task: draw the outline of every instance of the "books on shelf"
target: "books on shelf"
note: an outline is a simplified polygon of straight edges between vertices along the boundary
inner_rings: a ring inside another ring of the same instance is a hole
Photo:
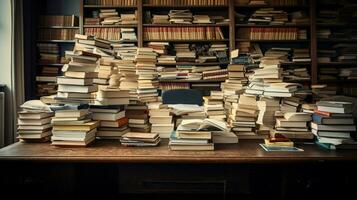
[[[224,35],[220,27],[144,27],[144,40],[220,40],[225,39]]]
[[[278,134],[283,135],[288,138],[290,139],[309,140],[313,139],[314,137],[310,130],[308,128],[307,123],[311,121],[311,115],[310,113],[298,112],[286,112],[283,117],[277,117],[276,120],[276,124],[275,129],[272,134]]]
[[[176,1],[170,0],[146,0],[145,3],[145,4],[163,6],[173,6],[177,5],[182,6],[182,5],[191,6],[219,6],[228,5],[228,1],[226,0],[217,0],[205,1],[193,0],[195,1],[189,0],[174,0]]]
[[[51,40],[74,40],[75,38],[75,34],[77,34],[79,33],[79,29],[57,29],[43,28],[45,29],[40,29],[38,33],[38,40],[42,41]]]
[[[261,40],[303,40],[307,39],[307,34],[306,30],[302,29],[294,28],[241,28],[239,32],[237,37],[240,39]]]
[[[103,0],[85,0],[85,5],[95,5],[112,6],[135,6],[137,5],[137,1],[135,0]]]
[[[39,18],[39,26],[46,27],[55,26],[74,27],[79,25],[79,19],[77,16],[73,15],[68,16],[62,15],[40,15]]]

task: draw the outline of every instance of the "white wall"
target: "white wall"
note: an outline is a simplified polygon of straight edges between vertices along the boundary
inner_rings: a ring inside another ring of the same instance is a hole
[[[12,91],[12,32],[12,18],[11,14],[12,10],[11,4],[11,0],[0,0],[0,42],[1,40],[0,49],[0,84],[5,84],[7,87],[5,117],[5,132],[8,136],[5,141],[5,145],[6,144],[12,143],[13,139],[13,126],[14,122],[13,117],[14,116],[12,110],[13,110],[11,93]]]

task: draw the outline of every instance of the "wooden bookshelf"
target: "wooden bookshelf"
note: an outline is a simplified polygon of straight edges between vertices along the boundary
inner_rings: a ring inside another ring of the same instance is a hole
[[[356,43],[357,39],[317,39],[317,30],[324,28],[353,28],[357,27],[357,23],[342,22],[326,23],[322,23],[317,21],[318,12],[321,8],[317,0],[306,0],[306,5],[288,6],[264,5],[235,5],[235,0],[229,0],[227,5],[208,6],[204,5],[200,6],[174,5],[175,6],[161,5],[153,5],[145,4],[144,0],[137,0],[135,6],[119,6],[97,5],[86,5],[84,0],[79,0],[79,26],[74,27],[40,26],[32,26],[41,29],[47,29],[51,28],[56,29],[80,29],[82,34],[85,28],[136,28],[137,41],[126,41],[129,42],[136,42],[138,47],[142,47],[148,42],[161,42],[184,43],[207,43],[216,42],[229,44],[229,50],[235,49],[238,42],[249,42],[273,46],[280,45],[285,46],[294,45],[309,48],[311,55],[312,63],[295,63],[291,62],[282,64],[285,66],[310,66],[311,84],[324,83],[318,79],[319,66],[327,67],[331,66],[354,67],[357,63],[343,63],[339,62],[323,63],[318,63],[317,58],[317,49],[322,45],[334,44],[342,42],[349,43],[351,42]],[[225,12],[230,22],[226,24],[150,24],[144,23],[144,11],[151,10],[163,12],[167,12],[171,9],[189,9],[193,12],[204,12],[208,13],[218,11]],[[221,40],[148,40],[143,38],[143,31],[144,27],[223,27],[225,34],[225,39]],[[309,14],[310,20],[309,24],[297,24],[271,25],[264,25],[244,23],[236,21],[236,17],[235,13],[245,13],[254,11],[263,8],[274,8],[278,10],[291,11],[303,10]],[[297,28],[306,29],[308,33],[308,39],[304,40],[260,40],[240,39],[236,36],[240,28],[255,28],[253,27],[262,28]],[[138,25],[84,25],[84,19],[91,11],[100,9],[113,9],[122,10],[126,12],[137,10]],[[193,65],[201,66],[214,64],[212,63],[175,63],[173,64],[157,64],[160,66]],[[75,42],[71,40],[45,40],[40,42],[57,43],[65,45],[71,45]],[[328,5],[325,7],[334,8],[344,8],[339,5]],[[32,61],[32,66],[43,65]],[[225,65],[228,63],[217,63],[213,65]],[[357,82],[354,80],[348,80],[348,82]],[[30,84],[31,80],[26,82]],[[57,66],[55,65],[47,65],[50,66]],[[55,4],[56,2],[50,2]]]

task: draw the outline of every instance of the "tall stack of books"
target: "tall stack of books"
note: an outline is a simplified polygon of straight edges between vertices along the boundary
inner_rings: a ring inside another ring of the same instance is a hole
[[[95,140],[97,129],[99,122],[91,120],[91,117],[88,104],[84,104],[80,105],[73,105],[75,106],[68,105],[58,108],[55,112],[55,116],[52,120],[53,127],[52,145],[59,146],[87,146]]]
[[[307,113],[299,112],[287,112],[281,117],[277,117],[276,120],[276,124],[275,129],[272,134],[279,134],[283,135],[288,138],[294,140],[311,140],[315,137],[314,136],[309,129],[307,125],[307,123],[311,121],[311,114]]]
[[[205,101],[204,105],[206,114],[208,118],[223,121],[226,119],[226,115],[224,107],[223,100],[224,97],[223,92],[219,91],[211,91],[211,95],[208,97],[204,97],[204,101]]]
[[[121,64],[125,61],[134,61],[136,56],[137,48],[136,44],[132,43],[112,43],[111,45],[116,55],[123,61],[118,64]]]
[[[121,62],[119,63],[121,64],[117,64],[117,66],[121,75],[120,84],[119,88],[121,89],[119,90],[129,90],[130,92],[130,102],[134,103],[139,100],[138,99],[137,91],[138,85],[138,76],[136,73],[136,66],[134,62],[135,61],[126,60]]]
[[[259,139],[265,136],[260,135],[256,134],[256,119],[258,114],[258,110],[256,98],[255,96],[244,95],[240,95],[238,104],[234,103],[233,106],[233,111],[230,117],[230,126],[232,127],[232,131],[237,135],[239,139]]]
[[[317,102],[317,109],[313,115],[313,121],[311,124],[313,134],[317,136],[317,144],[329,149],[350,148],[357,149],[357,143],[352,139],[356,131],[356,126],[353,117],[352,113],[352,108],[353,104],[349,102],[322,101],[321,101]]]
[[[120,29],[121,35],[121,40],[124,41],[133,41],[133,42],[137,40],[137,35],[136,37],[135,29],[133,28],[122,28]]]
[[[58,98],[64,101],[74,101],[78,100],[85,101],[88,103],[92,103],[94,99],[92,93],[97,92],[97,85],[93,84],[93,79],[97,77],[99,73],[95,72],[98,66],[98,59],[100,56],[82,51],[83,52],[76,52],[75,54],[67,55],[72,58],[70,63],[63,66],[62,71],[64,75],[57,78],[58,88],[57,98]]]
[[[47,105],[37,100],[25,102],[22,106],[21,104],[22,111],[18,112],[18,130],[17,128],[18,138],[22,142],[48,142],[52,133],[51,117],[55,114],[49,109]]]
[[[138,90],[137,90],[139,102],[140,101],[145,103],[150,102],[156,102],[158,97],[158,90],[157,92],[159,85],[158,78],[158,74],[156,66],[157,57],[157,53],[151,48],[139,48],[137,53],[136,60],[136,73],[138,76]]]
[[[167,108],[159,108],[157,109],[150,109],[149,113],[151,126],[151,133],[155,133],[159,134],[160,138],[170,138],[171,133],[174,131],[174,126],[173,117],[170,112],[171,112],[171,109]]]
[[[261,97],[259,101],[257,103],[259,109],[259,113],[257,121],[258,124],[263,125],[268,127],[273,128],[276,122],[275,117],[275,115],[276,111],[280,111],[280,100],[276,98],[262,97]]]
[[[125,113],[124,107],[123,105],[101,106],[97,106],[93,105],[92,107],[91,105],[90,111],[92,114],[92,118],[93,120],[97,120],[100,122],[96,136],[101,139],[118,139],[124,134],[129,131],[128,124],[128,118],[126,118]]]
[[[129,120],[129,126],[132,132],[143,132],[148,133],[150,132],[150,128],[148,111],[148,107],[145,105],[127,105],[125,109],[126,116]]]

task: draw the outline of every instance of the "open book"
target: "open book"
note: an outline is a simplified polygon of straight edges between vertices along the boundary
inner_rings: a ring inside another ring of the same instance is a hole
[[[213,119],[186,119],[188,120],[183,120],[182,122],[177,129],[179,131],[228,131],[228,128],[226,122],[220,121]]]

